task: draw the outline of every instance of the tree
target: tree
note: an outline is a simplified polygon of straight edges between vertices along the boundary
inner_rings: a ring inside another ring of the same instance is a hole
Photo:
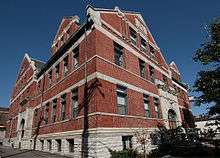
[[[207,31],[208,35],[207,39],[196,52],[193,58],[195,62],[199,62],[203,65],[206,65],[206,70],[203,70],[199,72],[196,80],[194,86],[195,91],[200,93],[200,96],[196,97],[195,100],[195,105],[201,106],[199,105],[210,103],[214,105],[209,109],[209,114],[214,115],[212,114],[220,113],[220,60],[220,18],[218,18],[212,22],[207,28]]]

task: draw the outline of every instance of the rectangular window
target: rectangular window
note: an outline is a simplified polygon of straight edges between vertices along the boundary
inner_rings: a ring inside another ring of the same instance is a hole
[[[75,69],[79,67],[79,47],[78,47],[74,49],[73,52],[73,68]]]
[[[48,80],[49,78],[48,85],[50,88],[52,84],[52,70],[50,70],[48,74]]]
[[[168,85],[168,80],[167,76],[163,75],[163,81],[166,86]]]
[[[158,98],[154,98],[154,102],[156,115],[156,118],[160,119],[161,118],[160,109],[159,99]]]
[[[66,77],[68,73],[68,57],[67,55],[64,59],[64,77]]]
[[[115,59],[115,64],[119,66],[123,66],[122,67],[124,66],[123,55],[123,47],[122,47],[116,43],[114,43],[114,47]]]
[[[77,117],[78,111],[78,88],[76,88],[72,90],[72,117],[75,118]]]
[[[47,140],[48,148],[49,151],[53,150],[52,149],[52,141],[51,140]]]
[[[124,115],[128,114],[127,109],[127,94],[126,89],[128,88],[118,85],[117,86],[117,99],[118,113],[122,115]]]
[[[130,149],[132,149],[132,136],[122,136],[122,138],[123,150]]]
[[[48,124],[48,118],[49,108],[49,104],[48,102],[45,106],[45,117],[44,118],[45,124]]]
[[[150,45],[149,44],[150,52],[152,55],[155,55],[155,49]]]
[[[146,52],[147,48],[146,49],[147,45],[146,42],[142,37],[141,39],[141,51]]]
[[[63,94],[61,97],[61,106],[62,104],[61,113],[61,120],[65,120],[66,118],[66,94]]]
[[[130,39],[132,43],[132,44],[137,45],[137,36],[135,30],[130,27],[129,29],[130,31]]]
[[[39,80],[38,83],[38,94],[42,93],[41,92],[41,80]]]
[[[60,64],[58,64],[55,66],[56,76],[56,80],[59,80],[60,68]]]
[[[140,74],[141,77],[146,78],[146,74],[145,63],[143,60],[139,59],[139,62]]]
[[[56,122],[56,118],[57,108],[57,99],[55,99],[53,100],[53,104],[52,117],[52,122]]]
[[[56,140],[57,144],[57,151],[60,152],[61,152],[61,149],[62,143],[61,139],[58,139]]]
[[[44,150],[44,140],[40,140],[41,146],[41,150]]]
[[[151,118],[150,105],[150,103],[149,96],[144,94],[144,103],[145,115],[147,118]]]
[[[74,139],[67,139],[67,140],[69,144],[69,152],[74,152]]]
[[[149,66],[150,76],[151,83],[152,81],[154,84],[155,80],[155,72],[153,71],[155,71],[153,67],[151,66]]]

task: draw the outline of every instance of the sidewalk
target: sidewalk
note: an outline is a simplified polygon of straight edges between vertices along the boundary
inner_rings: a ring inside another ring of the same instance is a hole
[[[43,158],[41,157],[46,158],[70,158],[66,156],[64,156],[58,155],[45,152],[40,151],[28,150],[23,150],[15,149],[10,147],[0,146],[0,158]]]

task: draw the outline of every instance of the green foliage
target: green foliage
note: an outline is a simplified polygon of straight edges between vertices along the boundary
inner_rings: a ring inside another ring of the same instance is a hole
[[[109,150],[109,151],[111,154],[111,158],[142,158],[142,155],[137,152],[136,150],[129,149],[127,150],[116,151],[114,150]]]
[[[208,65],[209,66],[209,70],[199,71],[198,76],[194,86],[195,91],[200,92],[201,95],[198,97],[196,99],[195,105],[199,106],[206,103],[214,103],[214,106],[210,108],[210,114],[220,113],[220,61],[220,19],[217,19],[211,23],[207,29],[208,33],[208,38],[206,42],[197,50],[195,54],[194,59],[196,62],[200,62],[204,65]]]
[[[154,134],[156,134],[160,135],[161,139],[161,141],[157,148],[152,151],[148,156],[148,158],[152,158],[161,157],[168,155],[170,155],[176,157],[219,157],[220,153],[219,148],[214,148],[209,146],[205,146],[201,143],[200,142],[197,131],[196,129],[185,129],[181,127],[177,127],[176,129],[166,129],[166,127],[160,127],[158,132]]]

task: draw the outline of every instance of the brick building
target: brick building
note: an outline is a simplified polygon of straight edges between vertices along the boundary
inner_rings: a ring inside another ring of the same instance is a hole
[[[8,117],[9,109],[4,107],[0,107],[0,145],[4,145],[3,144],[5,137],[6,132],[6,128]]]
[[[50,59],[46,63],[32,58],[26,53],[21,64],[10,102],[10,111],[9,120],[7,126],[7,132],[8,144],[22,148],[32,148],[57,153],[80,156],[82,151],[88,151],[88,154],[96,157],[109,157],[108,148],[119,150],[137,145],[137,142],[133,136],[133,130],[143,128],[149,129],[151,131],[157,128],[158,123],[165,124],[167,127],[174,128],[179,125],[192,126],[191,121],[191,112],[186,85],[181,82],[180,73],[175,63],[167,64],[160,50],[140,13],[128,11],[123,11],[116,7],[113,9],[106,9],[94,8],[89,5],[86,9],[87,16],[85,22],[80,25],[78,16],[64,17],[62,20],[53,42],[51,50],[52,54]]]

